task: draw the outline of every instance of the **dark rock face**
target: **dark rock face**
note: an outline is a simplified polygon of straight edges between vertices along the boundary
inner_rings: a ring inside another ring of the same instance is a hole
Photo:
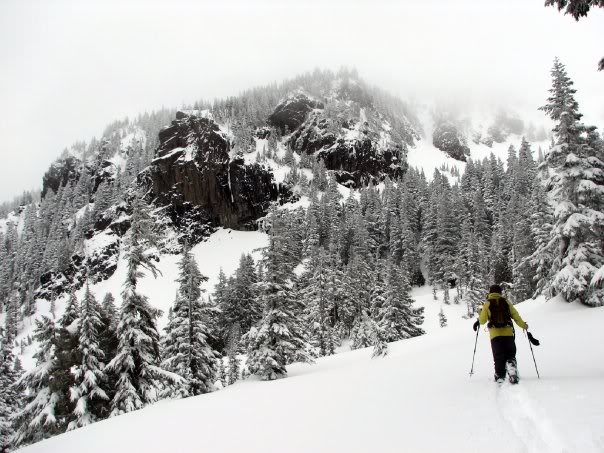
[[[48,191],[51,190],[56,193],[60,186],[64,186],[69,180],[73,181],[78,179],[79,175],[78,169],[81,163],[81,161],[74,156],[71,156],[57,160],[53,163],[43,177],[42,197],[45,197]]]
[[[285,100],[278,105],[268,119],[269,124],[280,129],[284,134],[286,127],[291,131],[295,130],[305,121],[306,117],[310,111],[316,108],[323,108],[323,104],[310,98],[302,92],[298,92],[291,95]]]
[[[93,192],[96,192],[101,182],[105,181],[110,182],[115,180],[116,171],[116,167],[111,161],[107,160],[103,160],[98,163],[97,169],[93,173],[93,179],[94,183],[93,188]]]
[[[406,169],[407,164],[400,159],[401,154],[400,149],[385,149],[378,154],[372,142],[368,137],[350,142],[340,139],[334,147],[320,151],[317,156],[324,161],[326,168],[336,172],[336,179],[340,184],[357,187],[370,181],[378,181],[388,176],[395,178],[401,177]]]
[[[113,240],[98,250],[93,250],[89,257],[87,265],[92,271],[90,274],[91,283],[96,283],[104,280],[110,277],[116,271],[119,253],[119,238],[111,233],[107,236],[113,239]]]
[[[276,200],[278,196],[278,189],[274,182],[272,172],[257,164],[246,165],[242,157],[229,158],[230,144],[218,126],[213,120],[179,112],[171,126],[161,131],[159,135],[160,144],[153,163],[138,179],[150,187],[151,195],[159,206],[169,206],[177,212],[190,211],[193,206],[198,211],[194,214],[211,223],[229,228],[253,228],[255,220],[265,214],[271,201]]]
[[[334,118],[326,116],[324,112],[312,112],[302,126],[292,133],[289,144],[295,150],[300,153],[314,154],[325,163],[326,169],[335,171],[337,181],[342,184],[357,187],[372,180],[377,181],[381,180],[387,176],[394,178],[401,176],[406,171],[407,165],[403,158],[403,151],[401,145],[390,142],[386,144],[380,142],[380,133],[366,123],[361,125],[353,119],[347,119],[338,124]],[[354,130],[359,125],[359,131]],[[350,137],[346,136],[351,133]]]
[[[200,242],[214,232],[216,228],[209,215],[207,210],[194,205],[189,202],[184,202],[181,200],[177,203],[172,203],[166,207],[164,214],[168,217],[170,225],[173,226],[176,231],[180,232],[179,241],[182,245],[185,241],[189,244],[195,244]],[[178,197],[180,195],[174,194]]]
[[[113,233],[120,237],[126,234],[126,233],[130,227],[131,206],[126,202],[122,202],[113,206],[112,206],[98,217],[95,222],[92,229],[88,231],[86,235],[89,240],[91,238],[97,233],[104,231],[109,228]]]
[[[313,114],[304,125],[295,131],[292,135],[289,144],[296,150],[300,152],[305,152],[308,154],[312,154],[319,150],[333,146],[336,142],[337,138],[333,130],[333,121],[318,114]]]
[[[446,153],[453,158],[465,162],[470,151],[463,138],[454,125],[447,122],[443,122],[436,127],[433,133],[433,143],[435,147]]]

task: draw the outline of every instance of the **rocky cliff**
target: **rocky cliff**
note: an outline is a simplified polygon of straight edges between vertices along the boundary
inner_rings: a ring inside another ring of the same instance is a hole
[[[195,112],[178,112],[176,118],[171,125],[160,132],[159,137],[160,143],[151,166],[142,174],[141,181],[150,186],[150,195],[158,206],[169,206],[171,211],[175,213],[174,221],[191,210],[197,210],[197,215],[215,224],[230,228],[242,229],[254,227],[254,221],[265,213],[270,203],[278,198],[279,192],[271,171],[257,164],[246,165],[242,157],[232,152],[228,136],[211,117],[205,117]]]
[[[380,181],[387,176],[399,178],[406,170],[405,154],[407,143],[399,138],[407,133],[411,143],[413,134],[411,126],[407,124],[409,130],[393,132],[393,126],[387,117],[374,106],[370,97],[358,84],[347,82],[336,87],[326,98],[325,102],[320,102],[301,92],[296,92],[280,102],[268,120],[270,124],[279,127],[286,125],[291,133],[286,139],[287,145],[300,154],[305,153],[323,161],[327,169],[335,172],[336,178],[341,184],[357,187],[371,180]]]

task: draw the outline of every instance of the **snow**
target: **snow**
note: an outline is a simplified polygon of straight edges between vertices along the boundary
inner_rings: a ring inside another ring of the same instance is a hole
[[[436,168],[448,178],[451,184],[458,182],[458,178],[454,177],[449,173],[440,171],[441,165],[456,166],[462,175],[465,170],[466,163],[452,158],[432,144],[432,136],[434,128],[434,121],[429,110],[424,108],[418,116],[424,130],[424,135],[413,147],[409,147],[408,158],[409,166],[423,169],[427,178],[431,179]],[[489,157],[492,153],[506,164],[509,146],[513,145],[518,152],[523,136],[511,134],[504,142],[500,143],[493,142],[492,148],[483,143],[476,144],[468,136],[467,145],[470,150],[470,157],[475,161],[482,160]],[[536,159],[539,146],[544,150],[549,149],[549,141],[530,142],[534,158]],[[473,126],[476,131],[483,127],[481,123]],[[477,116],[485,122],[485,112]]]
[[[277,207],[277,209],[281,210],[285,209],[291,211],[293,211],[299,208],[303,208],[305,209],[309,207],[310,205],[310,199],[306,196],[301,196],[299,200],[295,202],[291,203],[286,203]]]
[[[91,213],[94,208],[94,203],[90,203],[82,207],[75,213],[75,217],[78,221],[81,220],[87,210]]]
[[[0,219],[0,233],[5,234],[6,234],[7,228],[9,223],[18,224],[22,223],[21,220],[21,216],[16,215],[14,211],[10,213],[9,213],[7,217],[5,218]]]
[[[185,109],[179,111],[189,116],[195,116],[199,118],[203,118],[214,119],[213,116],[209,110],[207,109],[199,110],[201,109]]]
[[[219,229],[204,242],[198,244],[192,249],[201,272],[210,279],[201,286],[206,295],[211,295],[218,280],[218,275],[221,267],[227,276],[233,274],[239,264],[239,259],[243,253],[251,253],[255,260],[261,259],[261,249],[268,245],[268,235],[260,232],[238,231],[227,229]],[[151,305],[162,310],[164,315],[158,320],[158,328],[163,329],[167,322],[167,312],[173,303],[177,289],[178,263],[182,255],[167,255],[161,255],[157,268],[161,271],[156,280],[147,272],[139,283],[139,290],[148,297]],[[89,286],[99,303],[109,291],[114,295],[118,308],[121,303],[121,290],[126,277],[127,265],[121,250],[116,270],[110,278]],[[38,299],[36,317],[26,317],[23,322],[22,329],[16,339],[17,343],[33,334],[35,327],[34,319],[44,316],[51,317],[49,301]],[[118,239],[109,232],[102,232],[86,242],[86,254],[93,256]],[[35,361],[33,357],[38,347],[35,341],[29,346],[25,346],[22,355],[18,347],[14,352],[19,353],[24,369],[29,370],[34,369]],[[55,321],[59,319],[64,311],[69,295],[66,294],[56,300]],[[84,287],[75,293],[79,300],[83,298]],[[4,325],[5,313],[0,313],[0,325]]]
[[[256,260],[260,258],[260,249],[268,245],[268,235],[258,232],[238,231],[227,229],[219,229],[204,242],[198,244],[192,249],[202,274],[210,279],[201,286],[206,291],[206,295],[212,293],[218,280],[218,275],[221,267],[227,276],[232,274],[238,266],[241,254],[250,252]],[[178,274],[178,263],[181,259],[181,255],[162,255],[157,266],[161,273],[155,280],[148,272],[139,283],[138,287],[142,294],[148,295],[151,305],[162,310],[164,314],[158,323],[158,327],[163,328],[167,321],[167,311],[173,304],[178,285],[176,281]],[[116,299],[116,305],[121,303],[121,287],[126,278],[127,264],[121,255],[116,271],[110,278],[91,286],[91,290],[100,301],[108,291],[112,293]],[[82,297],[83,289],[78,292],[78,297]]]
[[[173,156],[178,153],[182,153],[185,148],[181,147],[176,147],[178,148],[175,148],[168,153],[162,156],[156,158],[152,161],[153,163],[166,159],[171,158],[169,157]]]
[[[122,152],[126,151],[130,147],[135,148],[139,147],[144,149],[146,142],[146,136],[144,130],[135,126],[131,125],[126,128],[121,129],[120,132],[126,132],[126,135],[121,139],[120,148]]]
[[[256,138],[256,153],[261,152],[263,152],[265,149],[268,150],[268,139],[264,139]]]
[[[109,160],[117,170],[118,167],[122,172],[125,171],[126,166],[127,162],[126,158],[124,158],[122,154],[118,153],[116,153],[113,157],[109,159]]]
[[[192,161],[195,157],[197,153],[197,147],[193,145],[190,145],[185,148],[185,154],[180,159],[186,161],[184,162]]]
[[[462,452],[504,451],[509,452],[602,452],[604,447],[601,425],[604,418],[604,394],[601,390],[604,362],[595,359],[593,350],[585,346],[604,343],[604,309],[539,299],[520,303],[517,308],[543,346],[533,348],[542,379],[537,378],[528,342],[520,331],[517,338],[520,384],[498,386],[492,380],[492,357],[487,333],[480,329],[473,377],[468,376],[475,337],[471,327],[473,321],[459,318],[464,307],[434,301],[429,287],[413,292],[419,304],[426,306],[426,335],[390,344],[387,357],[372,359],[370,349],[351,351],[318,360],[312,365],[295,364],[288,367],[289,378],[266,383],[251,378],[211,394],[174,401],[163,401],[137,412],[127,414],[58,436],[21,450],[29,453],[54,451],[69,452],[144,451],[148,453],[174,451],[248,452]],[[443,306],[450,326],[438,328],[437,313]]]
[[[234,197],[232,189],[231,178],[230,169],[230,165],[227,165],[227,169],[228,183],[229,191],[231,198],[231,202],[234,203]]]
[[[604,265],[603,265],[595,272],[593,276],[590,284],[594,286],[604,283]]]

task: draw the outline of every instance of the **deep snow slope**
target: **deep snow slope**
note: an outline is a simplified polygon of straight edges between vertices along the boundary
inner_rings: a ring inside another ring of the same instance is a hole
[[[479,334],[474,377],[469,375],[475,336],[471,328],[472,321],[460,319],[461,306],[444,306],[451,325],[441,330],[434,321],[442,302],[433,301],[429,288],[420,288],[414,295],[419,304],[425,306],[429,333],[424,336],[391,344],[389,356],[372,360],[370,349],[347,352],[319,360],[313,365],[291,365],[288,378],[272,382],[263,382],[250,378],[218,392],[178,401],[163,401],[138,412],[128,414],[56,437],[21,450],[25,452],[265,452],[481,452],[488,451],[523,452],[604,452],[603,424],[604,420],[604,366],[599,348],[604,342],[604,308],[591,309],[578,305],[540,299],[519,304],[517,308],[543,345],[534,349],[542,379],[537,378],[527,341],[521,332],[517,340],[521,383],[515,386],[492,383],[492,364],[488,334],[481,330]]]

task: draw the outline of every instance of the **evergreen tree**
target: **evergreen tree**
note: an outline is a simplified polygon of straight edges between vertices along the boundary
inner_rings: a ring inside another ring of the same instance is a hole
[[[20,376],[19,372],[15,366],[15,360],[10,346],[5,343],[0,337],[0,452],[4,453],[12,450],[13,444],[14,429],[13,418],[19,408],[21,397],[17,387],[17,382]]]
[[[227,381],[226,372],[223,360],[223,357],[221,356],[218,361],[217,383],[219,383],[219,387],[224,389],[227,385]]]
[[[207,307],[202,300],[200,285],[208,279],[200,273],[194,256],[186,244],[179,266],[179,291],[172,312],[168,334],[168,347],[164,352],[165,359],[162,364],[164,368],[184,378],[184,389],[179,392],[181,396],[193,396],[213,391],[218,369],[219,354],[208,344],[209,329],[207,322]]]
[[[378,326],[383,333],[385,341],[390,342],[421,335],[425,332],[419,327],[423,322],[423,308],[412,308],[413,300],[410,296],[410,288],[408,276],[406,269],[402,269],[390,263],[388,267],[388,273],[387,282],[383,298],[383,302],[379,305],[375,304],[375,318]]]
[[[8,296],[6,311],[4,331],[4,341],[7,344],[13,344],[17,336],[19,329],[20,309],[19,311],[18,304],[14,293]]]
[[[245,339],[248,345],[248,354],[247,367],[251,373],[255,374],[266,380],[272,380],[286,376],[286,365],[296,361],[310,362],[309,346],[304,336],[302,326],[297,313],[297,303],[290,285],[293,275],[284,264],[287,252],[287,241],[280,219],[275,218],[272,228],[272,232],[266,257],[266,271],[261,285],[264,310],[262,320],[246,334]]]
[[[468,316],[471,317],[478,312],[479,305],[484,299],[484,292],[486,284],[485,273],[482,264],[484,262],[483,258],[482,243],[476,241],[476,237],[472,231],[468,244],[467,259],[468,259],[467,266],[469,276],[467,281],[466,302],[468,309]]]
[[[441,328],[446,327],[447,325],[447,319],[442,307],[441,308],[439,312],[439,323]]]
[[[106,318],[106,323],[113,331],[117,330],[118,319],[118,315],[117,310],[115,304],[115,299],[111,292],[108,292],[104,297],[101,305],[101,309],[103,317]]]
[[[79,344],[81,316],[80,305],[73,291],[69,298],[64,312],[58,323],[55,340],[54,357],[56,365],[50,384],[54,394],[58,397],[56,401],[54,410],[59,428],[63,433],[74,419],[74,413],[76,406],[75,402],[70,396],[72,389],[76,383],[73,371],[82,361]]]
[[[143,276],[142,268],[147,268],[155,277],[157,270],[152,259],[146,252],[146,248],[156,244],[156,238],[153,228],[153,221],[141,199],[137,197],[133,201],[129,245],[126,255],[128,270],[122,293],[122,304],[117,332],[119,343],[116,355],[108,365],[108,370],[115,373],[118,377],[116,392],[111,404],[111,416],[133,411],[139,409],[156,400],[161,380],[166,380],[173,383],[179,381],[178,377],[159,368],[159,336],[155,322],[160,312],[150,306],[147,297],[139,293],[137,289],[138,280]]]
[[[57,340],[55,323],[50,319],[43,316],[41,320],[36,319],[35,339],[38,343],[39,347],[34,357],[36,361],[36,366],[19,380],[19,386],[26,396],[24,407],[16,413],[15,420],[16,432],[14,438],[14,446],[18,447],[37,442],[62,432],[57,413],[57,406],[63,397],[57,392],[57,388],[53,385],[54,375],[57,371],[58,365],[55,354]]]
[[[329,296],[327,287],[328,271],[329,262],[325,252],[321,250],[313,261],[310,270],[311,274],[308,285],[303,289],[304,296],[307,303],[306,307],[308,324],[309,337],[310,343],[317,349],[319,357],[333,354],[336,346],[336,334],[330,318],[330,313],[333,313],[335,306]]]
[[[82,362],[75,368],[75,384],[71,389],[71,400],[77,404],[74,410],[75,419],[69,423],[68,430],[87,425],[103,418],[107,415],[109,407],[107,394],[102,388],[102,384],[106,379],[104,368],[104,354],[100,345],[100,332],[103,326],[101,319],[100,308],[94,296],[91,292],[87,281],[83,299],[81,305],[81,316],[79,328],[79,350]]]
[[[376,342],[378,328],[376,324],[367,312],[363,312],[356,318],[350,334],[351,344],[351,349],[358,349],[373,346]]]
[[[228,290],[223,295],[225,280],[224,274],[219,279],[218,285],[221,285],[216,288],[215,299],[218,296],[219,307],[221,312],[220,317],[220,329],[225,342],[232,328],[235,324],[239,325],[240,331],[247,332],[261,317],[261,308],[258,303],[256,292],[257,277],[253,258],[249,255],[243,254],[240,259],[239,266],[235,273],[234,277],[228,286]]]
[[[550,239],[553,226],[553,211],[539,182],[536,182],[531,201],[531,215],[530,220],[532,232],[532,236],[535,242],[535,250],[531,256],[527,258],[534,273],[533,279],[535,283],[535,289],[534,296],[543,292],[548,283],[555,252],[555,242]]]
[[[604,286],[598,271],[604,267],[604,249],[602,241],[604,233],[604,149],[596,141],[589,139],[589,130],[580,121],[582,116],[579,112],[578,104],[574,97],[576,92],[563,64],[556,58],[552,71],[552,86],[547,104],[541,108],[556,123],[553,130],[557,142],[547,155],[544,163],[548,171],[549,196],[557,205],[554,215],[554,225],[550,236],[557,244],[557,250],[552,263],[551,277],[547,289],[550,296],[561,294],[568,301],[578,300],[588,305],[595,306],[604,304]]]
[[[240,377],[240,369],[241,365],[238,357],[238,353],[240,337],[240,329],[237,323],[232,328],[229,336],[228,353],[229,368],[228,369],[228,385],[234,384]]]

